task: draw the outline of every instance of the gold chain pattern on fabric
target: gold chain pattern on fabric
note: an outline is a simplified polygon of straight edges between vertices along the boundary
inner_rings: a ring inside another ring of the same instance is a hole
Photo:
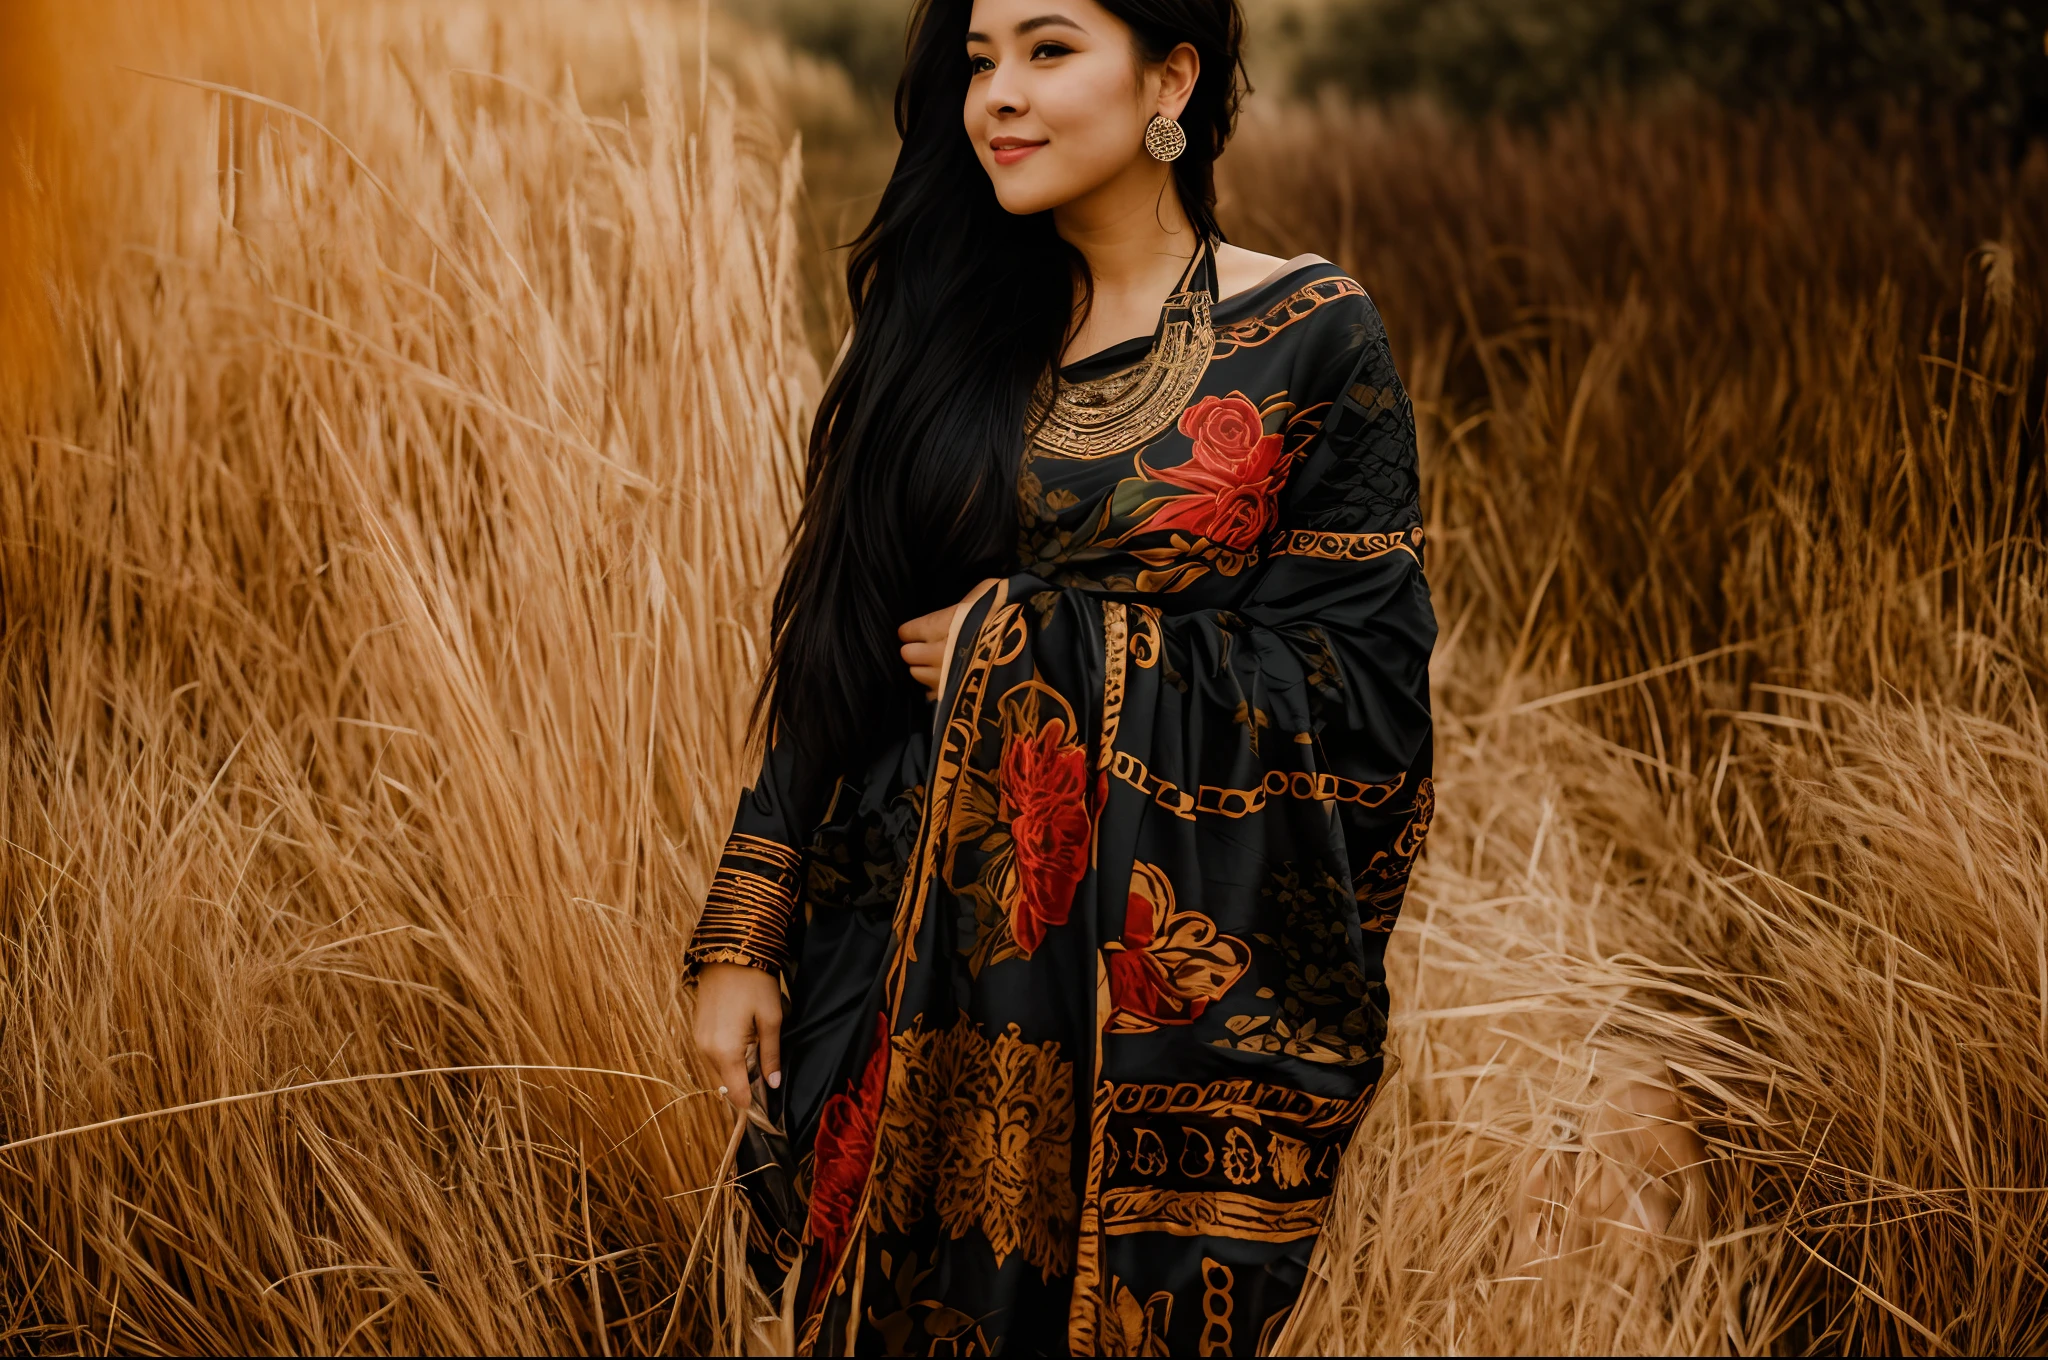
[[[1271,1085],[1246,1078],[1207,1083],[1125,1084],[1111,1086],[1104,1110],[1127,1114],[1225,1117],[1262,1125],[1269,1119],[1283,1119],[1301,1131],[1316,1132],[1345,1127],[1361,1119],[1372,1098],[1372,1088],[1353,1098],[1322,1097],[1298,1088]]]
[[[1348,802],[1371,808],[1380,807],[1406,784],[1406,773],[1385,784],[1371,784],[1328,773],[1269,771],[1260,785],[1249,790],[1203,785],[1192,793],[1152,773],[1142,761],[1128,752],[1116,751],[1110,765],[1115,777],[1147,794],[1161,808],[1191,822],[1201,812],[1238,820],[1261,811],[1271,797],[1290,797],[1305,801]]]
[[[1272,797],[1289,797],[1305,801],[1348,802],[1377,809],[1405,786],[1406,773],[1385,784],[1373,785],[1328,773],[1269,771],[1259,786],[1247,789],[1200,785],[1193,794],[1154,773],[1132,753],[1113,749],[1126,691],[1126,654],[1143,669],[1156,665],[1161,651],[1157,609],[1141,606],[1136,609],[1136,630],[1124,604],[1112,601],[1104,603],[1105,673],[1103,735],[1098,765],[1151,798],[1158,806],[1184,820],[1194,820],[1199,812],[1238,820],[1261,811]],[[1417,528],[1406,535],[1291,535],[1316,539],[1385,539],[1389,548],[1405,547],[1409,537],[1419,544],[1422,532]]]
[[[1202,1310],[1205,1324],[1198,1345],[1198,1353],[1204,1357],[1229,1354],[1233,1333],[1232,1316],[1234,1309],[1234,1273],[1231,1268],[1206,1256],[1202,1259],[1201,1276],[1204,1287]]]
[[[1214,357],[1219,359],[1233,355],[1242,349],[1258,348],[1271,341],[1284,330],[1324,306],[1346,297],[1365,295],[1364,288],[1349,278],[1317,280],[1299,289],[1258,317],[1233,323],[1216,332]]]

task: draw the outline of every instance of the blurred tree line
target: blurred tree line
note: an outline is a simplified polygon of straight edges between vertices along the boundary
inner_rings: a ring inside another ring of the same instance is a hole
[[[1530,119],[1576,102],[1681,84],[1735,106],[1791,102],[1829,113],[1861,117],[1889,104],[1945,111],[2012,132],[2048,133],[2048,0],[1331,0],[1318,41],[1308,44],[1296,80],[1304,88],[1331,83],[1371,98],[1423,92],[1462,112]]]
[[[1889,104],[1950,113],[2016,134],[2048,135],[2048,0],[1244,0],[1251,27],[1254,75],[1306,93],[1330,85],[1370,99],[1423,93],[1463,113],[1533,119],[1576,103],[1683,86],[1736,106],[1782,101],[1858,118]],[[861,90],[886,98],[900,69],[909,0],[727,0],[748,16],[779,27],[794,44],[842,63]]]

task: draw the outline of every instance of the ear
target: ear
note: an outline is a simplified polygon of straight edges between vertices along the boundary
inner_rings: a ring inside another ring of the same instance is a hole
[[[1154,71],[1159,81],[1158,112],[1176,121],[1190,99],[1200,74],[1200,57],[1193,45],[1184,42],[1173,49]]]

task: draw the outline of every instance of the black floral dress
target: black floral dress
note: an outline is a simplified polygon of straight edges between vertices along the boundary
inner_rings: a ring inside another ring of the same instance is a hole
[[[1433,811],[1427,667],[1436,629],[1423,569],[1413,420],[1377,312],[1359,285],[1330,265],[1309,265],[1217,304],[1211,253],[1200,252],[1155,332],[1070,367],[1043,392],[1018,484],[1023,529],[1015,572],[966,611],[933,724],[808,806],[777,750],[742,803],[691,957],[778,969],[786,979],[785,1080],[746,1151],[757,1269],[771,1288],[788,1288],[806,1354],[1250,1354],[1272,1344],[1298,1295],[1346,1147],[1376,1091],[1387,1018],[1382,956]]]

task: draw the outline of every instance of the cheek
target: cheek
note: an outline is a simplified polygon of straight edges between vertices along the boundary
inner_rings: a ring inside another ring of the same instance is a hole
[[[965,133],[985,171],[993,171],[994,166],[987,143],[993,134],[984,101],[971,91],[965,103],[962,120]]]
[[[1102,71],[1078,67],[1048,83],[1035,109],[1066,156],[1062,157],[1078,171],[1084,166],[1092,170],[1120,168],[1141,144],[1144,130],[1136,112],[1127,71],[1112,63],[1111,71],[1122,78],[1111,78]]]
[[[1007,130],[984,113],[967,112],[969,130],[985,169],[990,169],[1000,199],[1011,212],[1028,213],[1056,207],[1093,191],[1125,169],[1141,147],[1144,128],[1135,108],[1128,68],[1117,62],[1105,62],[1106,71],[1071,68],[1033,83],[1028,135],[1049,136],[1052,145],[1015,168],[995,168],[986,147],[988,138]]]

